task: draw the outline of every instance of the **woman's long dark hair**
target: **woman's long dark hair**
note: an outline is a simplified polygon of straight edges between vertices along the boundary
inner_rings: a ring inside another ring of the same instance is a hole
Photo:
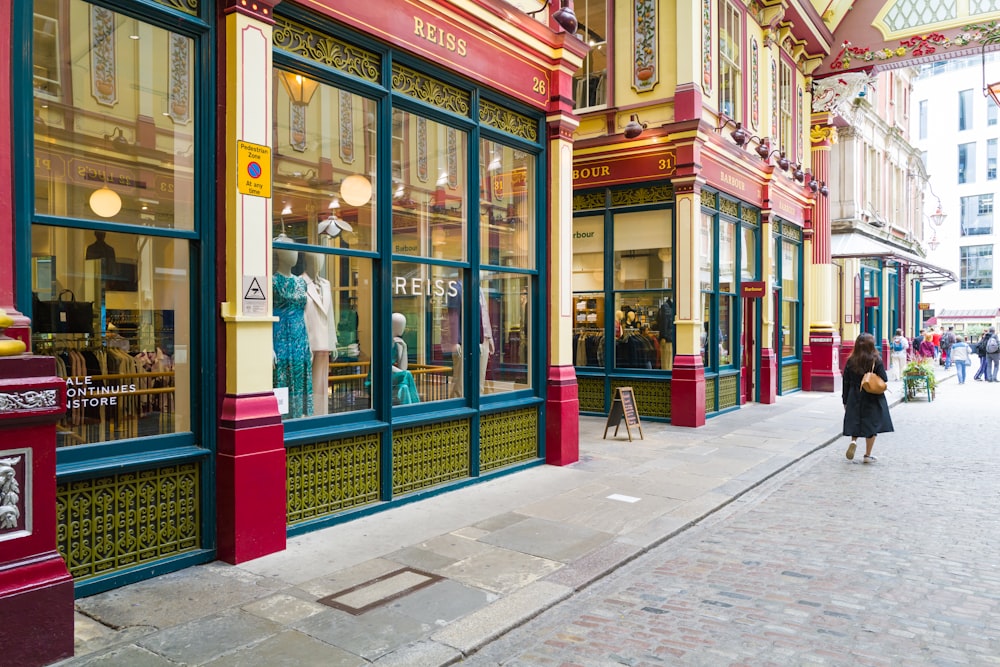
[[[850,368],[856,373],[860,375],[870,371],[874,363],[881,360],[879,351],[875,343],[875,339],[873,335],[869,333],[862,333],[857,338],[853,349],[847,361],[846,366]]]

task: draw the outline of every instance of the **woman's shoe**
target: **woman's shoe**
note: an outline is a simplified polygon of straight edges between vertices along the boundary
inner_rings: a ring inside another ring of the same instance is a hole
[[[857,443],[853,439],[850,443],[848,448],[846,452],[846,458],[849,460],[853,460],[856,451]]]
[[[865,455],[863,458],[863,463],[872,463],[877,462],[878,459],[874,456],[870,455]]]

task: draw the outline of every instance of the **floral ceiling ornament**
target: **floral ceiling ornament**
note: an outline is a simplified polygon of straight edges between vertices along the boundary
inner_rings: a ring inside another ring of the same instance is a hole
[[[852,45],[850,41],[845,41],[832,66],[835,69],[846,69],[861,63],[870,63],[900,59],[917,58],[934,54],[939,50],[967,47],[971,44],[986,45],[1000,42],[1000,22],[991,21],[987,23],[966,25],[962,28],[963,32],[951,38],[936,32],[915,36],[899,41],[899,45],[894,48],[885,47],[873,50],[867,47],[857,47]]]

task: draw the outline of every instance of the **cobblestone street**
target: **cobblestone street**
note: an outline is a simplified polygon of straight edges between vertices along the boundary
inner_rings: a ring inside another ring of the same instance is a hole
[[[998,493],[1000,486],[1000,448],[996,418],[1000,386],[970,381],[961,387],[953,379],[939,386],[935,402],[901,403],[892,409],[896,432],[879,436],[874,452],[880,460],[870,466],[845,460],[846,438],[820,450],[713,515],[471,656],[462,664],[520,667],[707,665],[1000,665],[1000,572],[997,567]]]

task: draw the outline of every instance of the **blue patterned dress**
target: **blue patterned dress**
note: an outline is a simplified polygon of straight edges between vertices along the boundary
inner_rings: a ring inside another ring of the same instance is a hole
[[[280,319],[273,323],[273,342],[276,359],[273,375],[273,387],[288,387],[289,401],[288,419],[306,416],[313,414],[312,395],[312,356],[304,316],[307,297],[307,285],[300,276],[291,276],[275,273],[272,280],[273,296],[273,314]]]

